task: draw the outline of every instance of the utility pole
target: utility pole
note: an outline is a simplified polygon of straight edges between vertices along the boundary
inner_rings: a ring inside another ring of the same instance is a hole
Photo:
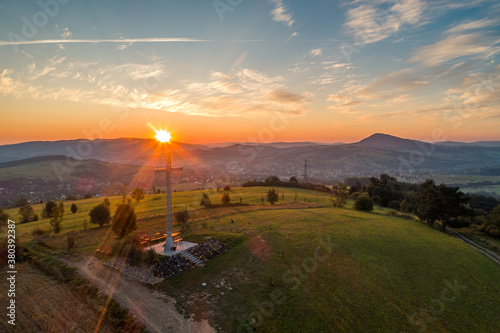
[[[309,165],[308,166],[308,161],[309,160],[305,159],[304,168],[304,183],[308,184],[306,183],[308,183],[308,178],[307,169]]]

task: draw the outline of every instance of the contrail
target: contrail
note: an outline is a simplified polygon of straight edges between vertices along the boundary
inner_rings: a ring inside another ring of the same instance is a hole
[[[129,38],[127,39],[65,39],[31,40],[0,41],[0,46],[20,45],[43,44],[52,44],[75,43],[144,43],[157,43],[180,42],[261,42],[264,40],[219,40],[221,41],[187,38]]]

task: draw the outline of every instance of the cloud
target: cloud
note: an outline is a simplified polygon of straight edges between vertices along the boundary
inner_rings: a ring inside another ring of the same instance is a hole
[[[124,72],[129,76],[135,80],[142,80],[154,77],[164,76],[164,65],[160,63],[144,64],[139,64],[129,63],[114,67],[114,69]]]
[[[464,23],[457,25],[450,29],[445,32],[451,34],[456,33],[460,33],[466,31],[479,29],[491,26],[494,26],[499,24],[498,20],[482,19],[483,20],[472,21]]]
[[[400,96],[404,92],[413,91],[430,83],[422,78],[416,75],[412,69],[405,69],[390,73],[379,79],[375,80],[361,89],[357,92],[360,96],[378,99],[385,98],[391,99]]]
[[[316,49],[313,49],[309,52],[313,57],[318,56],[322,54],[322,49],[320,48]]]
[[[496,42],[481,34],[477,33],[471,33],[473,34],[451,35],[436,43],[422,47],[416,51],[410,61],[420,63],[427,67],[437,66],[443,63],[453,59],[465,56],[482,56],[487,58],[498,52],[500,48],[496,46],[494,46]]]
[[[282,22],[289,26],[292,26],[295,21],[294,21],[292,13],[288,13],[286,8],[284,4],[283,5],[283,0],[271,0],[275,7],[271,12],[274,21],[278,22]]]
[[[66,38],[71,37],[72,33],[70,32],[68,27],[64,27],[66,28],[62,29],[61,36],[63,39],[68,39]]]
[[[267,95],[267,96],[270,100],[275,101],[281,103],[301,103],[305,100],[305,96],[296,94],[280,89],[270,91]]]
[[[121,43],[119,44],[128,43],[155,43],[178,42],[209,42],[213,40],[206,40],[187,38],[130,38],[128,39],[64,39],[34,40],[26,40],[4,41],[0,41],[0,46],[22,45],[41,44],[54,44],[77,43]]]
[[[328,109],[342,108],[355,106],[360,104],[363,102],[355,100],[354,100],[350,100],[338,105],[330,106]],[[352,110],[351,111],[352,113]]]
[[[305,105],[309,99],[309,94],[298,94],[290,92],[284,84],[285,79],[281,76],[269,76],[264,73],[248,68],[243,68],[232,75],[216,72],[210,72],[211,82],[192,82],[186,86],[195,95],[190,95],[191,109],[198,114],[217,116],[240,116],[265,115],[276,112],[291,115],[296,115],[303,114],[308,111]]]
[[[299,35],[299,33],[297,32],[292,33],[289,37],[288,37],[286,41],[289,41],[293,38]]]
[[[421,21],[426,4],[420,0],[403,0],[397,2],[386,9],[382,9],[381,5],[385,6],[388,4],[384,1],[362,3],[358,6],[347,11],[347,21],[345,25],[350,33],[356,37],[357,42],[361,44],[374,43],[385,39],[397,32],[404,26],[419,25]]]

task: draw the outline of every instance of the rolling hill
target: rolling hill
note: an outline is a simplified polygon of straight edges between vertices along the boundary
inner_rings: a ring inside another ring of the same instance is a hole
[[[417,173],[458,173],[500,166],[500,147],[491,142],[487,143],[482,142],[463,144],[440,143],[434,144],[377,133],[356,143],[348,144],[321,144],[312,142],[259,144],[255,143],[238,143],[212,147],[179,143],[172,143],[173,158],[174,164],[198,170],[204,169],[211,173],[218,173],[246,178],[260,177],[275,174],[285,177],[301,175],[305,158],[310,162],[309,176],[324,181],[334,178],[342,178],[349,175],[377,175],[383,172],[400,175],[405,175]],[[111,163],[159,166],[164,164],[161,147],[153,140],[137,139],[117,139],[113,140],[91,141],[80,140],[48,142],[32,142],[13,145],[0,146],[0,162],[6,162],[38,156],[53,155],[63,155],[75,158],[93,159]]]

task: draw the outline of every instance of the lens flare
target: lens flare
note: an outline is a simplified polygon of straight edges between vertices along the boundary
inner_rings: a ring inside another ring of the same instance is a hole
[[[171,139],[171,133],[165,130],[155,130],[156,133],[155,138],[160,142],[165,143],[170,141]]]

